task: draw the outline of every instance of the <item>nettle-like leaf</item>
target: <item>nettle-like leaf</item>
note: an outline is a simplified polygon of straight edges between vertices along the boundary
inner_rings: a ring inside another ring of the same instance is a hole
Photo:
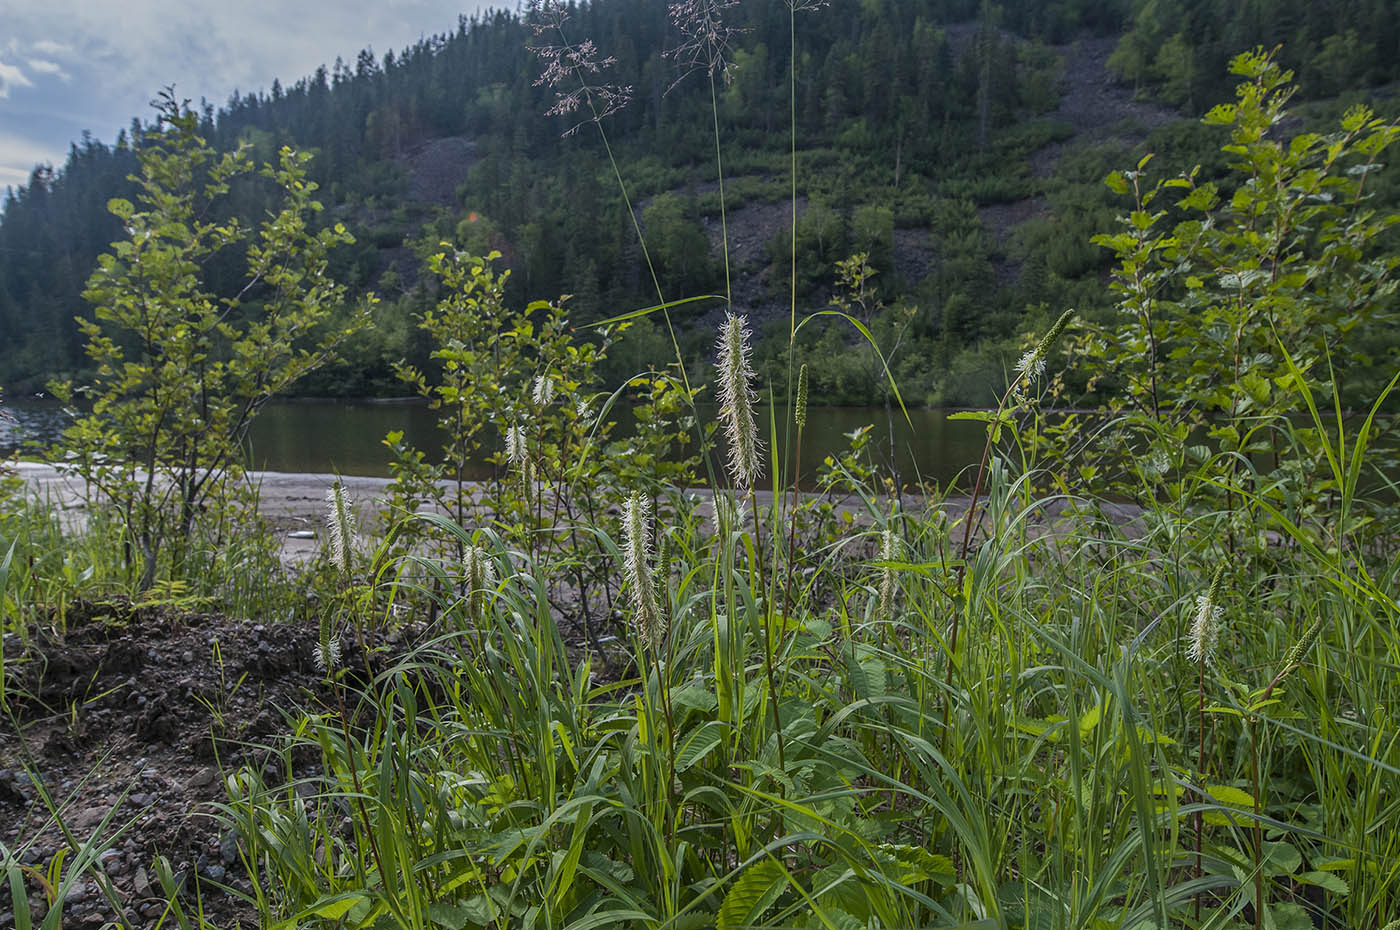
[[[787,886],[787,877],[779,863],[772,859],[764,859],[746,869],[726,894],[716,920],[716,930],[741,930],[752,926],[767,908],[775,902]]]

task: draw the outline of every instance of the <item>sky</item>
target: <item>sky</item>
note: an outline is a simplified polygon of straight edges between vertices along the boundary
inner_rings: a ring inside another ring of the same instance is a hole
[[[0,0],[0,198],[6,186],[26,183],[35,165],[44,161],[61,168],[71,143],[80,141],[85,130],[109,145],[134,117],[151,118],[149,103],[161,88],[174,83],[177,96],[198,103],[202,97],[221,107],[235,90],[245,93],[268,89],[275,77],[287,86],[340,56],[353,65],[358,50],[370,46],[378,57],[416,42],[419,38],[455,29],[458,16],[490,7],[515,8],[513,0],[139,0]]]

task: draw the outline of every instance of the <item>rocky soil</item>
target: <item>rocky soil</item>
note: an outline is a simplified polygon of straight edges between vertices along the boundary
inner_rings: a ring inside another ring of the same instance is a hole
[[[30,913],[45,914],[61,891],[63,928],[100,928],[122,917],[130,927],[157,927],[170,907],[158,877],[157,857],[164,857],[184,908],[202,910],[217,927],[255,927],[258,922],[241,896],[251,891],[235,835],[219,819],[216,805],[225,799],[222,771],[266,761],[266,743],[285,728],[284,712],[323,700],[321,677],[314,665],[316,631],[151,606],[136,609],[121,601],[70,605],[65,636],[43,630],[26,644],[11,634],[6,640],[12,719],[0,731],[0,840],[29,869]],[[62,850],[70,866],[76,857],[75,844],[93,847],[104,883],[89,878],[50,892],[41,879]],[[8,887],[0,893],[0,927],[16,926]]]

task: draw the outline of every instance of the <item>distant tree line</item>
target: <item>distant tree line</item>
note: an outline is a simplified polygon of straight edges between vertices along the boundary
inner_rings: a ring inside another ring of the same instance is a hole
[[[1171,0],[1007,0],[837,0],[790,23],[785,4],[741,4],[725,10],[736,30],[730,79],[721,83],[717,101],[729,208],[787,202],[789,79],[793,76],[802,216],[797,225],[796,282],[802,308],[824,307],[836,286],[835,261],[867,252],[881,300],[909,330],[897,371],[915,400],[978,402],[1004,370],[1018,333],[1065,305],[1106,308],[1105,251],[1088,243],[1118,209],[1099,181],[1131,153],[1084,145],[1065,150],[1047,174],[1030,166],[1030,154],[1073,137],[1076,128],[1053,116],[1069,57],[1049,48],[1087,37],[1121,37],[1109,65],[1123,82],[1195,115],[1230,92],[1223,62],[1252,43],[1288,42],[1283,58],[1321,95],[1392,80],[1399,63],[1394,2],[1351,0],[1326,6],[1283,0],[1227,5]],[[377,291],[382,299],[373,329],[343,348],[344,362],[319,374],[306,388],[320,393],[402,393],[394,364],[430,364],[416,317],[439,298],[423,263],[443,239],[477,254],[497,249],[512,272],[505,294],[512,304],[565,293],[576,325],[655,302],[655,290],[597,132],[568,134],[569,117],[544,117],[554,97],[541,85],[530,26],[514,13],[497,11],[459,20],[455,29],[381,56],[368,49],[296,81],[198,107],[198,131],[216,151],[246,145],[257,162],[274,161],[282,144],[317,153],[308,170],[328,207],[320,221],[345,223],[357,240],[332,254],[330,271],[357,292]],[[570,28],[616,60],[606,79],[632,89],[632,101],[605,123],[668,298],[722,288],[722,263],[711,248],[719,216],[709,84],[682,76],[666,5],[646,0],[597,0],[570,8]],[[43,165],[4,202],[0,229],[0,383],[29,390],[88,365],[74,317],[93,318],[81,290],[97,258],[122,231],[107,201],[131,196],[130,175],[149,127],[138,119],[110,145],[85,137],[60,171]],[[794,255],[786,228],[773,232],[734,274],[756,284],[739,297],[750,304],[786,307]],[[878,395],[863,362],[848,371],[833,363],[813,385],[814,397],[852,402]],[[627,334],[610,355],[618,376],[660,358],[660,334],[644,323]],[[271,206],[269,189],[255,179],[239,179],[222,208],[232,216],[260,219]],[[1144,144],[1194,157],[1219,148],[1192,128],[1160,132]],[[711,341],[702,304],[680,319],[683,347],[698,359]],[[238,291],[241,255],[219,256],[205,279],[217,290]],[[446,181],[434,174],[432,141],[462,137]],[[989,207],[1035,203],[1010,231],[997,225]],[[896,243],[914,243],[927,268],[916,274],[896,262]],[[839,339],[814,333],[807,352],[840,360]]]

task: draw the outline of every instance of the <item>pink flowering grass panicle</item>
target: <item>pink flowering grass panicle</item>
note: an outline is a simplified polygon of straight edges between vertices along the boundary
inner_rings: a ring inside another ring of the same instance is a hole
[[[711,79],[720,75],[728,82],[734,63],[727,58],[730,43],[742,30],[725,24],[723,14],[725,10],[738,5],[738,0],[678,0],[669,4],[668,11],[672,24],[681,34],[681,43],[663,54],[677,62],[679,73],[668,89],[672,89],[693,72],[704,70]]]
[[[556,95],[555,103],[546,111],[545,116],[569,116],[587,107],[589,115],[566,130],[563,135],[571,135],[587,122],[598,122],[624,108],[632,98],[632,86],[613,83],[595,83],[590,76],[600,74],[618,62],[614,57],[602,57],[592,39],[570,42],[566,37],[565,26],[568,20],[568,10],[557,0],[530,0],[527,9],[527,21],[538,41],[528,47],[544,62],[543,72],[532,84],[553,89]],[[547,36],[558,42],[545,41]]]

